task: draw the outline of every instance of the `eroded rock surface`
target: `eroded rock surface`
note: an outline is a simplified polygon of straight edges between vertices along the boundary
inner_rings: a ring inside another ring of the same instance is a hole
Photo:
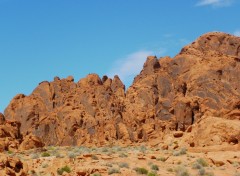
[[[140,74],[136,76],[133,83],[125,93],[125,87],[117,75],[112,79],[105,76],[101,79],[97,74],[91,74],[75,83],[72,75],[65,79],[61,79],[56,76],[52,82],[45,81],[39,84],[29,97],[21,94],[14,97],[4,113],[6,119],[20,121],[21,125],[20,129],[23,136],[34,135],[48,145],[110,145],[120,143],[126,144],[156,140],[162,140],[164,135],[171,131],[181,131],[185,132],[192,125],[204,116],[212,116],[232,120],[240,120],[240,38],[226,34],[217,32],[212,32],[204,35],[200,37],[193,43],[183,48],[179,54],[173,58],[168,57],[158,58],[153,56],[149,56]],[[212,138],[211,134],[206,134],[208,138]],[[0,117],[0,125],[2,122],[2,117]]]

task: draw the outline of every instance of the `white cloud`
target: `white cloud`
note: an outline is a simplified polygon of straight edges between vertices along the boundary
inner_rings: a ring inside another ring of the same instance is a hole
[[[129,84],[129,82],[133,80],[134,77],[138,74],[139,74],[142,69],[147,57],[153,55],[159,55],[164,53],[165,51],[165,49],[161,49],[158,52],[141,50],[130,54],[116,61],[108,74],[111,78],[115,76],[113,75],[118,75],[120,78],[124,83]]]
[[[233,35],[240,37],[240,30],[238,30],[234,32]]]
[[[124,81],[130,76],[138,74],[141,70],[145,61],[146,61],[147,56],[151,55],[154,53],[151,51],[138,51],[128,55],[127,56],[116,61],[114,65],[109,74],[110,77],[112,77],[115,75],[119,75],[120,78]]]
[[[232,5],[232,4],[234,0],[201,0],[195,5],[198,6],[207,6],[209,5],[215,7],[224,7]]]

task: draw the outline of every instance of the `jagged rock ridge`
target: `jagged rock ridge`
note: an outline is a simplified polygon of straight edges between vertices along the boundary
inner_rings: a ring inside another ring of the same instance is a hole
[[[62,79],[55,77],[53,82],[44,81],[28,96],[20,94],[14,97],[4,113],[6,119],[20,121],[21,125],[20,130],[23,136],[28,135],[33,135],[39,138],[47,145],[87,145],[130,144],[149,141],[159,141],[163,140],[165,135],[172,131],[178,130],[185,131],[191,127],[204,117],[208,116],[212,116],[235,121],[240,119],[240,76],[240,38],[231,35],[218,32],[208,33],[200,37],[193,43],[183,48],[179,54],[173,58],[168,57],[158,58],[153,56],[149,56],[140,74],[136,76],[132,85],[125,93],[125,86],[116,75],[113,80],[105,76],[101,79],[95,74],[91,74],[75,83],[73,77]],[[233,134],[221,138],[221,142],[228,142],[233,137],[238,144],[238,131],[234,125]],[[212,145],[212,142],[207,142],[203,145]],[[197,141],[195,145],[201,145]]]

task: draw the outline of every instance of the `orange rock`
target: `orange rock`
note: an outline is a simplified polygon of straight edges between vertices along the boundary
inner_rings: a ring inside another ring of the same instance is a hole
[[[102,79],[96,74],[89,74],[84,78],[75,83],[72,76],[62,79],[55,77],[52,82],[45,81],[41,82],[33,92],[28,96],[21,94],[15,96],[4,112],[4,115],[7,120],[19,121],[21,123],[20,132],[23,137],[32,134],[38,138],[47,145],[86,145],[90,146],[113,145],[121,144],[125,145],[144,142],[149,142],[157,139],[161,141],[165,135],[170,133],[170,131],[174,131],[174,137],[185,137],[181,131],[186,131],[191,134],[194,141],[195,146],[220,144],[226,139],[232,144],[236,143],[240,146],[238,138],[230,138],[232,132],[229,125],[221,127],[226,130],[227,134],[216,134],[208,129],[206,133],[198,130],[205,129],[208,124],[204,123],[200,128],[201,121],[205,116],[212,117],[220,117],[215,121],[221,121],[221,119],[236,120],[240,119],[239,112],[240,104],[239,100],[240,94],[240,77],[235,75],[240,75],[240,38],[228,34],[217,32],[211,32],[201,36],[192,43],[184,47],[179,54],[172,58],[168,57],[158,58],[155,56],[149,56],[146,61],[140,74],[136,76],[131,86],[125,91],[125,86],[117,75],[112,80],[105,75]],[[12,137],[17,135],[16,131],[4,133],[5,128],[0,128],[3,129],[0,133]],[[0,114],[0,126],[4,123],[3,116]],[[199,131],[200,137],[196,137],[196,131]],[[1,141],[0,150],[5,147],[5,143],[3,148]],[[220,138],[225,135],[228,138]],[[7,124],[13,127],[14,124]],[[13,143],[12,147],[16,147]],[[17,123],[15,127],[17,129]]]

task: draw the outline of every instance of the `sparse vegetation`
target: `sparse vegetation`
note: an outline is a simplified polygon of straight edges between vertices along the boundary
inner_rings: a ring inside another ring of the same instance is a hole
[[[68,152],[68,157],[72,159],[76,157],[76,154],[71,152],[69,154]]]
[[[55,158],[64,158],[64,155],[63,155],[59,153],[58,153],[53,154],[57,157]]]
[[[178,156],[186,154],[187,150],[186,148],[183,148],[177,151],[174,151],[173,154],[173,156]]]
[[[156,171],[160,170],[159,169],[158,165],[155,165],[155,164],[151,166],[151,169]]]
[[[146,153],[147,148],[145,146],[141,146],[140,148],[140,152],[145,153]]]
[[[134,169],[138,174],[143,174],[147,175],[148,174],[148,170],[144,168],[141,167],[141,168],[138,167]]]
[[[193,162],[192,169],[201,169],[202,167],[203,166],[198,163],[196,161],[194,164]]]
[[[71,171],[70,167],[69,166],[65,166],[57,170],[57,172],[60,176],[61,175],[65,172],[70,173]]]
[[[102,147],[102,152],[106,153],[107,151],[108,153],[109,149],[105,147],[103,149]]]
[[[10,150],[9,150],[6,152],[10,155],[14,153]]]
[[[188,171],[185,167],[181,166],[180,166],[175,169],[176,175],[177,176],[189,176],[189,172]]]
[[[35,153],[30,155],[31,159],[35,159],[39,158],[39,155]]]
[[[123,158],[128,157],[128,155],[123,153],[121,153],[120,152],[119,157]]]
[[[119,167],[122,168],[129,168],[129,164],[125,162],[121,162],[123,163],[119,163]]]
[[[168,158],[162,157],[158,158],[155,160],[160,161],[165,162],[167,159]]]
[[[91,174],[91,176],[101,176],[101,174],[99,173],[93,173],[95,174]]]
[[[111,168],[110,170],[109,168],[108,174],[110,175],[116,173],[120,173],[119,169],[115,168]]]
[[[198,172],[200,176],[206,175],[205,174],[206,172],[204,168],[203,167],[199,169]]]
[[[106,165],[107,167],[111,167],[114,166],[110,163],[107,163]]]
[[[43,157],[49,157],[50,155],[48,152],[44,152],[40,155]]]
[[[150,173],[149,172],[147,176],[157,176],[155,173],[151,172]]]
[[[47,168],[49,165],[47,163],[43,163],[42,166],[42,168]]]
[[[99,160],[99,159],[96,155],[92,155],[91,159],[92,158],[94,160]]]
[[[204,167],[207,167],[208,165],[208,163],[202,158],[200,158],[196,160],[197,163]]]

